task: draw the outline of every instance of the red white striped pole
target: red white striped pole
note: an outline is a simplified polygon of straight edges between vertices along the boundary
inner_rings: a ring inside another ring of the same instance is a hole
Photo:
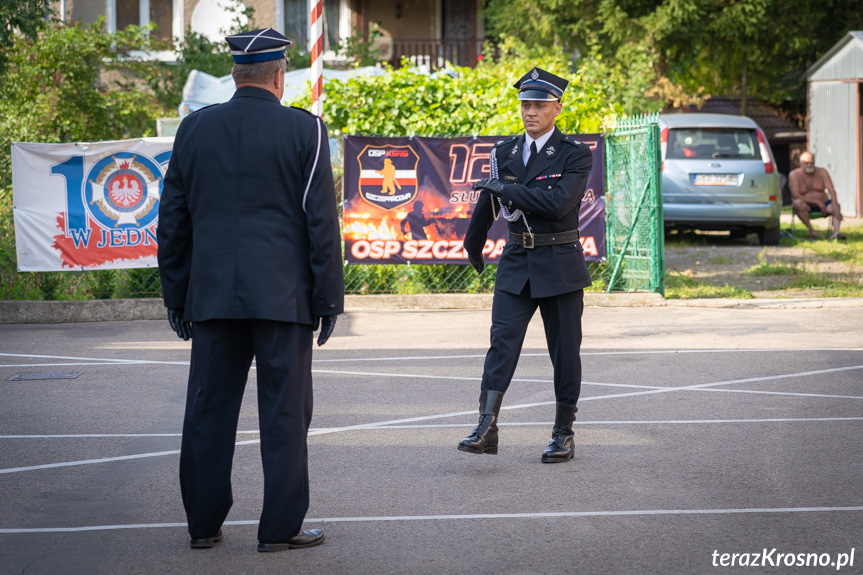
[[[323,68],[322,56],[323,48],[323,0],[309,0],[310,16],[310,43],[311,63],[310,74],[311,78],[312,104],[311,112],[320,117],[323,112],[323,86],[322,82]]]

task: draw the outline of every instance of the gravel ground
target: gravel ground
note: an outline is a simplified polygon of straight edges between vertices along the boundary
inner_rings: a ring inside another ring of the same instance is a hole
[[[680,247],[671,235],[666,243],[665,258],[666,271],[670,274],[678,273],[713,286],[729,286],[751,291],[756,298],[819,297],[821,289],[787,289],[786,286],[796,279],[797,275],[754,276],[744,272],[760,263],[759,257],[769,264],[796,267],[803,271],[825,274],[847,281],[851,278],[863,282],[863,268],[820,255],[810,249],[810,243],[828,241],[824,239],[799,241],[795,246],[759,246],[755,236],[751,235],[745,239],[733,239],[723,232],[698,232],[696,237],[699,242],[708,237],[710,244]],[[813,222],[823,239],[827,237],[826,220]],[[863,219],[852,220],[846,217],[845,223],[856,225],[863,223]],[[791,219],[783,217],[782,229],[786,230]]]

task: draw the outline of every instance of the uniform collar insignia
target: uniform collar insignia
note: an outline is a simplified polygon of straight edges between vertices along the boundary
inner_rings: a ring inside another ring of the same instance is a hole
[[[513,148],[511,152],[511,155],[515,155],[518,151],[518,145],[516,144]]]
[[[552,146],[547,146],[546,151],[546,152],[548,156],[552,156],[555,152],[555,148]]]

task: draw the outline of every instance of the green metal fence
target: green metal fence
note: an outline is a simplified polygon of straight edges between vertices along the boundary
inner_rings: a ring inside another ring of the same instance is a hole
[[[663,224],[658,115],[649,115],[619,122],[606,138],[606,235],[607,273],[606,290],[646,291],[664,294],[665,287],[664,252],[664,228]]]

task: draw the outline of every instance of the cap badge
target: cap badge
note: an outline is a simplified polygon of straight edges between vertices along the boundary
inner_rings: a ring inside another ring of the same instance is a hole
[[[536,69],[534,69],[531,74],[531,78],[534,80],[536,80],[539,78],[539,74]]]

